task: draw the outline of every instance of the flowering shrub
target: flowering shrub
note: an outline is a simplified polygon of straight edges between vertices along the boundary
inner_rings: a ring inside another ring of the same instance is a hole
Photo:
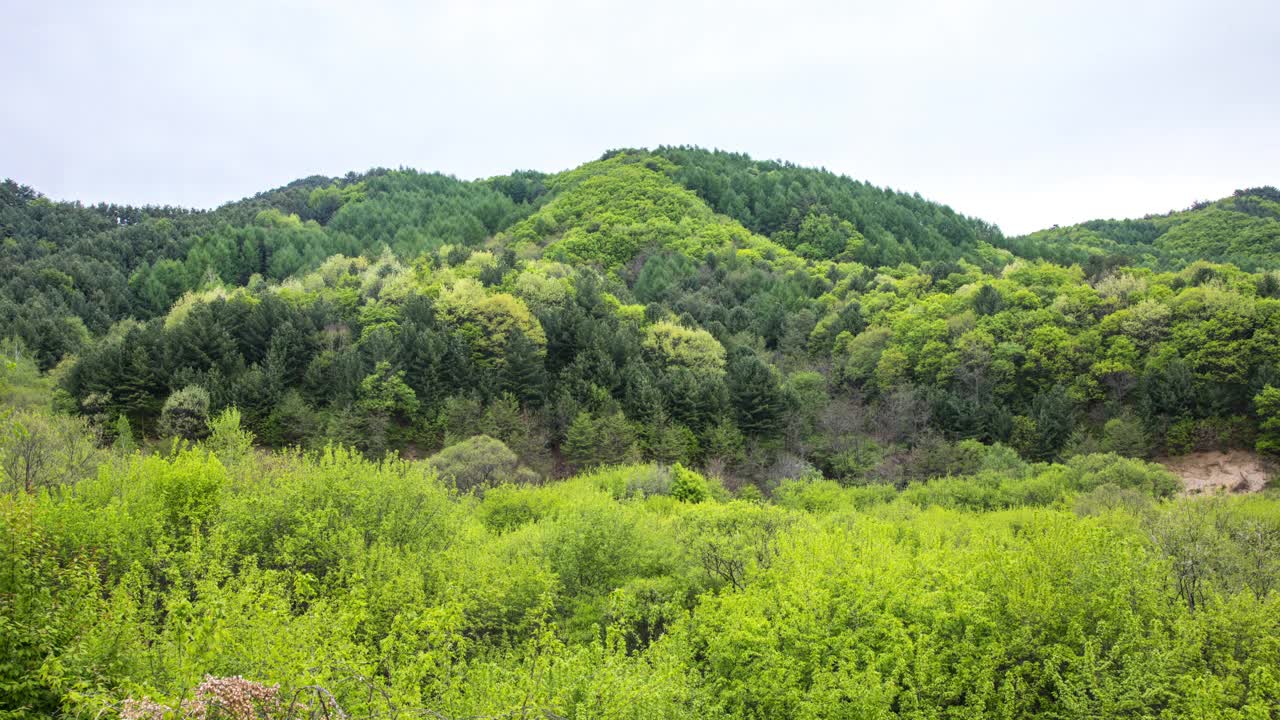
[[[239,677],[217,677],[208,674],[196,688],[193,699],[181,701],[177,707],[166,706],[145,697],[140,700],[130,698],[124,701],[120,720],[163,720],[176,717],[185,720],[260,720],[280,716],[279,687],[275,685],[268,686]]]

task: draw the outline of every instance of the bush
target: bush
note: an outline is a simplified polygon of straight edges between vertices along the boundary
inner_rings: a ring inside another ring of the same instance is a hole
[[[242,428],[240,411],[234,406],[223,410],[210,424],[210,436],[206,445],[224,459],[233,461],[242,459],[251,451],[254,440],[253,433]]]
[[[1148,444],[1145,432],[1137,419],[1128,415],[1110,419],[1104,424],[1101,446],[1103,452],[1116,454],[1132,458],[1138,458],[1145,457],[1148,452]]]
[[[1103,484],[1077,498],[1073,508],[1076,514],[1082,516],[1098,515],[1110,511],[1121,509],[1135,513],[1145,510],[1153,504],[1149,495],[1133,488],[1122,488],[1112,484]]]
[[[1260,421],[1258,436],[1255,446],[1258,452],[1273,454],[1280,454],[1280,390],[1268,384],[1254,399],[1255,409]]]
[[[1153,497],[1170,497],[1183,487],[1177,476],[1158,465],[1113,454],[1096,454],[1073,457],[1066,465],[1073,488],[1082,491],[1089,491],[1108,484],[1121,488],[1131,488],[1143,491]]]
[[[700,474],[677,463],[672,467],[671,474],[670,495],[674,498],[683,502],[694,503],[702,502],[708,498],[708,487],[706,479]]]
[[[197,385],[191,385],[169,395],[162,409],[160,419],[160,431],[166,436],[195,440],[207,437],[209,430],[208,426],[210,403],[210,397],[205,389]]]
[[[19,489],[28,492],[63,483],[73,483],[89,474],[98,455],[93,436],[86,422],[76,417],[55,416],[33,411],[20,411],[7,418],[0,417],[0,467],[4,489]]]
[[[536,475],[519,464],[518,457],[502,442],[486,435],[478,435],[446,448],[429,458],[428,462],[437,470],[439,477],[452,483],[461,491],[484,488],[506,482],[529,482],[537,479]]]

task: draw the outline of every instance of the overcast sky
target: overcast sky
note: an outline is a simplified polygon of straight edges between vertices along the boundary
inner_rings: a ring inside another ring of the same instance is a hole
[[[211,207],[312,174],[404,166],[474,178],[526,168],[554,171],[577,165],[613,148],[694,143],[817,166],[926,196],[1016,233],[1098,217],[1133,216],[1179,208],[1247,186],[1280,183],[1280,4],[1273,0],[1055,1],[700,2],[693,0],[604,3],[462,1],[218,2],[4,2],[0,4],[0,57],[6,69],[0,105],[0,172],[55,198]]]

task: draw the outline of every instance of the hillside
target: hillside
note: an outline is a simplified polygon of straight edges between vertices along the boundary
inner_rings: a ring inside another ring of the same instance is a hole
[[[1280,505],[1268,476],[1280,451],[1280,276],[1267,240],[1275,198],[1260,190],[1161,218],[1095,223],[1015,238],[936,203],[825,172],[723,152],[669,148],[615,151],[560,174],[523,171],[475,182],[404,169],[308,179],[209,211],[58,204],[10,181],[0,195],[0,718],[478,718],[1063,718],[1269,718],[1280,704]]]
[[[1219,263],[1230,263],[1245,269],[1275,270],[1277,254],[1280,250],[1280,192],[1272,186],[1235,191],[1232,196],[1211,202],[1200,202],[1186,210],[1148,216],[1139,220],[1096,220],[1062,228],[1056,227],[997,243],[1021,256],[1042,258],[1061,263],[1077,263],[1087,267],[1126,265],[1139,265],[1156,269],[1176,269],[1201,260]]]
[[[24,346],[44,370],[59,363],[60,407],[92,419],[109,438],[118,419],[146,438],[165,434],[165,405],[194,398],[209,414],[234,405],[260,441],[275,446],[350,443],[375,456],[390,451],[429,454],[484,433],[512,447],[522,465],[545,477],[628,459],[694,463],[766,489],[783,478],[810,471],[847,482],[906,482],[949,467],[952,442],[968,439],[1009,444],[1030,460],[1053,459],[1088,448],[1120,448],[1132,455],[1254,445],[1266,421],[1254,400],[1277,375],[1277,276],[1200,262],[1172,272],[1116,265],[1119,247],[1172,248],[1226,243],[1196,231],[1227,215],[1274,222],[1263,190],[1166,217],[1005,240],[995,228],[920,199],[820,171],[693,148],[617,151],[556,176],[525,172],[473,182],[403,170],[307,180],[208,212],[53,204],[12,183],[5,186],[5,335]],[[1121,240],[1083,269],[1013,255],[1075,254],[1082,246],[1060,238],[1087,237],[1097,252],[1104,231]],[[1181,264],[1147,254],[1149,265]]]
[[[992,252],[987,242],[999,235],[994,229],[912,196],[882,190],[824,172],[691,148],[661,148],[653,153],[614,151],[600,161],[557,176],[525,171],[473,183],[410,171],[379,170],[337,178],[311,177],[208,212],[153,207],[85,206],[47,201],[31,189],[6,180],[0,195],[0,269],[5,271],[0,293],[0,336],[19,336],[47,368],[126,317],[145,320],[164,313],[184,293],[215,282],[242,286],[254,275],[277,281],[316,267],[334,253],[375,257],[386,247],[404,261],[447,244],[473,247],[503,230],[518,240],[572,229],[554,225],[569,219],[578,227],[558,254],[578,243],[618,242],[621,231],[630,234],[632,249],[664,244],[663,236],[687,234],[689,222],[719,214],[717,233],[747,237],[744,228],[808,259],[854,261],[870,265],[966,259],[995,268],[1007,257]],[[515,223],[566,190],[569,195],[548,212],[560,213],[577,203],[576,217],[552,220],[547,211],[538,216],[539,226]],[[628,224],[606,238],[599,235],[599,220]],[[658,223],[642,205],[652,202],[668,224]],[[583,216],[586,203],[603,217]],[[698,243],[719,243],[726,239],[703,237]],[[602,175],[582,190],[578,183]]]
[[[1001,267],[1009,257],[990,248],[1002,235],[993,225],[955,213],[951,208],[923,200],[920,196],[880,188],[833,173],[774,161],[754,161],[746,155],[688,147],[661,147],[654,152],[676,164],[675,179],[701,196],[714,210],[734,218],[747,227],[808,258],[850,260],[871,266],[947,262],[963,259],[990,269]]]

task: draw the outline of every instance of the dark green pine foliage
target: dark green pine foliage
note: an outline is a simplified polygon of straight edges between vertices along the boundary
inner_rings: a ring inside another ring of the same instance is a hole
[[[502,371],[500,387],[501,391],[510,393],[522,403],[536,408],[541,405],[545,397],[546,375],[543,354],[536,345],[521,333],[515,333],[507,346]]]
[[[1001,236],[997,228],[916,196],[881,188],[834,173],[773,161],[756,161],[745,155],[690,147],[659,147],[654,153],[677,164],[676,179],[699,194],[713,209],[734,218],[752,230],[816,259],[843,257],[870,265],[895,265],[901,262],[919,263],[929,259],[968,259],[982,264],[981,244],[996,242]]]
[[[779,433],[783,424],[786,406],[777,370],[749,350],[741,350],[735,353],[728,367],[728,386],[738,427],[747,435],[762,438],[771,438]]]
[[[691,148],[662,148],[655,152],[625,151],[554,176],[527,172],[475,182],[416,172],[379,170],[338,178],[311,178],[208,212],[54,203],[10,182],[0,194],[0,336],[13,359],[33,355],[44,370],[67,358],[59,404],[107,424],[122,414],[143,435],[153,433],[164,398],[192,384],[207,390],[213,414],[235,404],[259,440],[324,446],[329,430],[367,429],[369,448],[434,452],[450,435],[447,417],[461,397],[477,404],[477,418],[512,397],[527,429],[507,440],[529,466],[549,467],[541,449],[559,452],[578,414],[626,420],[645,458],[720,462],[762,484],[812,466],[842,478],[870,473],[887,480],[925,476],[922,446],[941,440],[1009,443],[1034,459],[1098,447],[1107,420],[1136,417],[1155,452],[1210,444],[1252,446],[1259,423],[1251,402],[1273,378],[1279,275],[1202,262],[1158,274],[1125,263],[1177,268],[1177,253],[1129,252],[1141,247],[1245,246],[1270,220],[1277,192],[1259,188],[1163,218],[1086,225],[1113,238],[1117,252],[1083,253],[1079,268],[1016,258],[995,229],[916,196],[884,190],[824,171]],[[374,413],[363,384],[383,363],[416,399],[413,412]],[[832,390],[798,424],[783,391],[815,379]],[[311,429],[303,434],[282,429],[286,416]]]

